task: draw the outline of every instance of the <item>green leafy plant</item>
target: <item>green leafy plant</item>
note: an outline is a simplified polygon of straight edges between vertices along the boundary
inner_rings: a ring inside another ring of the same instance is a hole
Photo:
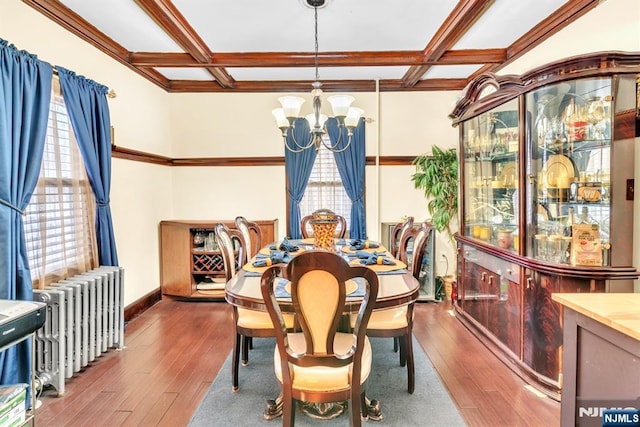
[[[458,162],[456,149],[454,148],[444,150],[433,145],[431,155],[422,155],[415,158],[413,163],[416,167],[416,171],[411,177],[416,189],[422,189],[428,201],[427,208],[432,217],[431,221],[435,229],[440,232],[445,231],[449,238],[453,248],[456,246],[451,225],[452,219],[457,218],[458,208]]]

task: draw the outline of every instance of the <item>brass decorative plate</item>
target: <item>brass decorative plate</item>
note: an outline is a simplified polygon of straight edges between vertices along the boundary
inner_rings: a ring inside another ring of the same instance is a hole
[[[569,188],[570,183],[577,178],[577,172],[573,163],[569,157],[559,154],[557,155],[551,155],[544,166],[543,173],[548,187],[555,188]]]
[[[517,171],[515,162],[507,162],[502,169],[499,176],[498,175],[498,180],[502,183],[505,188],[512,188],[517,186]]]

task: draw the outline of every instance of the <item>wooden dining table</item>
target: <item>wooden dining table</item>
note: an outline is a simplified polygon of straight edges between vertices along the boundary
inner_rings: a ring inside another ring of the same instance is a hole
[[[393,308],[410,304],[416,301],[418,297],[420,284],[403,263],[392,256],[385,247],[376,242],[372,242],[374,247],[363,250],[373,253],[384,253],[384,257],[392,260],[395,265],[374,265],[368,266],[378,273],[379,289],[373,310]],[[262,296],[260,286],[262,272],[269,267],[254,267],[253,264],[256,259],[267,256],[273,248],[278,248],[281,242],[274,242],[262,248],[247,264],[239,270],[235,277],[226,284],[225,291],[225,298],[229,303],[238,307],[267,312]],[[336,239],[335,251],[343,256],[352,264],[360,263],[355,250],[350,249],[351,239]],[[264,415],[265,419],[273,419],[280,415],[281,406],[278,399],[268,399]],[[287,242],[296,246],[300,249],[289,254],[294,256],[305,251],[314,250],[312,239],[290,240]],[[382,419],[382,415],[378,402],[367,398],[367,409],[371,420]],[[345,310],[347,314],[358,311],[362,298],[355,292],[348,299]],[[287,311],[287,302],[290,298],[278,298],[283,311]],[[322,418],[322,414],[311,414],[317,418]]]

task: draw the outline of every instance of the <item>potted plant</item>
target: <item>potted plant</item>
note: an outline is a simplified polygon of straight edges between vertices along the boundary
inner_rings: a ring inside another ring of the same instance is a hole
[[[458,214],[458,163],[457,152],[455,148],[447,149],[442,149],[434,145],[430,155],[421,155],[415,158],[413,163],[416,167],[416,171],[411,177],[416,189],[422,189],[428,201],[427,208],[432,217],[430,221],[437,232],[446,232],[452,247],[453,253],[455,253],[456,244],[453,234],[452,223]],[[455,276],[445,274],[443,278],[447,292],[447,297],[450,297],[451,282]],[[454,272],[456,271],[454,258]]]

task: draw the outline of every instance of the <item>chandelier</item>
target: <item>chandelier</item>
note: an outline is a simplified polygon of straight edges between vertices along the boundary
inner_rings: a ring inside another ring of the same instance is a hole
[[[326,0],[301,0],[314,9],[315,25],[315,81],[312,85],[311,95],[313,99],[313,112],[305,116],[310,128],[309,138],[299,142],[294,134],[295,122],[299,117],[300,111],[305,99],[297,96],[286,96],[278,98],[282,108],[277,108],[272,111],[279,129],[281,130],[285,146],[289,150],[293,152],[301,152],[312,147],[319,149],[321,144],[333,152],[342,152],[348,148],[352,140],[353,132],[365,110],[350,106],[355,97],[347,95],[334,95],[327,98],[332,108],[334,116],[337,121],[340,130],[338,140],[333,144],[325,142],[326,124],[328,117],[321,113],[322,100],[322,93],[319,75],[318,44],[318,7],[324,6]],[[342,130],[346,127],[348,140],[344,143]],[[293,141],[293,147],[289,144],[288,140]]]

